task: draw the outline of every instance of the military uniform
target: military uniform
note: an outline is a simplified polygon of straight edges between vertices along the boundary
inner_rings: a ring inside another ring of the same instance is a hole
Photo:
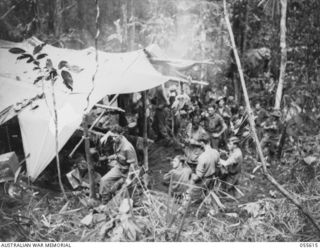
[[[205,127],[206,131],[210,134],[211,139],[211,146],[214,148],[218,148],[219,143],[221,138],[216,138],[212,136],[211,135],[213,133],[219,133],[223,128],[226,125],[222,117],[217,113],[207,117],[205,121]]]
[[[193,165],[197,165],[199,156],[203,153],[203,150],[201,145],[200,144],[199,140],[204,136],[207,134],[203,127],[199,125],[198,129],[194,130],[191,123],[187,126],[187,137],[190,142],[185,148],[185,153],[188,164]]]
[[[164,181],[168,183],[171,181],[171,185],[172,193],[175,195],[179,195],[185,192],[189,187],[191,183],[191,179],[192,171],[190,167],[186,165],[182,166],[180,166],[177,168],[171,170],[167,173],[164,176]]]
[[[232,189],[238,182],[242,166],[243,159],[243,155],[240,149],[241,148],[236,148],[231,151],[229,156],[227,160],[222,162],[226,171],[222,176],[222,180],[226,182],[224,185],[225,185],[225,189],[228,191]]]
[[[163,89],[161,87],[157,87],[156,89],[152,91],[150,90],[149,94],[151,95],[151,103],[156,106],[155,107],[155,111],[152,126],[153,129],[157,135],[157,139],[159,140],[164,139],[169,139],[170,137],[170,128],[167,121],[168,121],[168,117],[170,116],[170,112],[167,107],[168,104],[166,99],[164,95]]]
[[[199,157],[197,166],[195,170],[195,174],[194,178],[197,179],[193,181],[194,185],[190,190],[191,197],[194,201],[195,200],[201,199],[201,196],[203,192],[203,190],[211,189],[213,187],[214,183],[214,176],[216,172],[216,167],[219,161],[220,157],[219,153],[216,149],[210,148],[203,152]]]
[[[101,178],[100,183],[100,191],[99,191],[102,196],[108,194],[113,194],[116,190],[113,185],[120,180],[125,180],[128,174],[130,165],[133,164],[137,165],[138,164],[136,152],[134,148],[130,142],[122,135],[120,142],[114,145],[115,160],[111,164],[112,168],[106,175]]]

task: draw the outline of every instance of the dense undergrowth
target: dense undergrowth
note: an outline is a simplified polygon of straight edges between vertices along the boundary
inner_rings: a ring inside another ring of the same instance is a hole
[[[221,205],[209,197],[199,204],[178,203],[166,193],[155,190],[147,190],[139,180],[130,191],[132,199],[128,199],[129,193],[126,188],[122,189],[114,199],[106,205],[101,205],[91,209],[88,205],[88,198],[83,191],[73,192],[68,193],[69,201],[64,201],[60,193],[42,189],[26,189],[21,199],[13,199],[6,195],[1,195],[1,229],[0,237],[1,241],[215,241],[318,241],[319,237],[314,228],[296,206],[286,199],[278,192],[264,179],[260,170],[252,172],[255,167],[251,158],[247,156],[239,187],[242,197],[236,199],[231,196],[221,194],[215,189],[216,196],[220,197]],[[300,138],[296,147],[287,147],[280,162],[272,164],[269,169],[279,182],[303,201],[303,203],[320,224],[320,207],[319,136]]]

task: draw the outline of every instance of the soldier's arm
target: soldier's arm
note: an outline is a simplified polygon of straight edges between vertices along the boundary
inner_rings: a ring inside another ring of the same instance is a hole
[[[167,183],[170,182],[171,177],[172,173],[172,170],[171,170],[163,176],[163,181]]]
[[[206,168],[205,170],[205,165],[201,157],[199,157],[197,167],[196,166],[195,174],[193,174],[192,178],[195,182],[203,177],[205,174]]]
[[[230,165],[237,163],[236,158],[234,154],[232,154],[227,158],[229,159],[225,160],[220,159],[220,164],[221,164],[226,167],[228,167]]]

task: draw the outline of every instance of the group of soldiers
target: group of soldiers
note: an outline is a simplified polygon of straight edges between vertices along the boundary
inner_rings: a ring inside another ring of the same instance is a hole
[[[171,163],[172,169],[162,177],[164,181],[170,184],[171,193],[179,196],[186,194],[190,196],[195,195],[195,191],[200,189],[204,193],[212,188],[219,181],[222,190],[236,196],[238,192],[236,187],[242,169],[243,155],[243,144],[239,145],[245,136],[250,136],[250,130],[245,109],[241,106],[237,105],[233,97],[223,95],[217,96],[212,90],[208,90],[205,95],[201,97],[195,94],[177,94],[170,92],[166,97],[161,89],[150,102],[153,106],[153,116],[149,117],[151,121],[149,129],[154,130],[156,142],[163,141],[169,146],[181,146],[184,153],[175,156]],[[137,154],[129,136],[125,135],[125,128],[115,124],[100,140],[100,144],[104,145],[110,137],[113,142],[113,154],[105,158],[112,169],[100,179],[100,194],[102,199],[109,200],[117,190],[116,183],[125,181],[131,168],[136,168],[139,164]],[[264,148],[270,148],[268,144],[279,132],[279,114],[275,112],[269,113],[257,102],[254,108],[254,112],[259,135]],[[138,123],[136,127],[144,126]]]
[[[164,177],[164,182],[171,182],[172,193],[178,195],[187,194],[191,198],[199,197],[199,191],[204,194],[213,187],[215,183],[219,182],[224,191],[237,196],[236,186],[239,182],[239,178],[242,166],[243,156],[242,152],[239,146],[240,139],[230,132],[230,128],[232,115],[231,109],[234,105],[233,98],[229,98],[229,103],[226,104],[227,96],[216,96],[209,90],[207,101],[202,103],[199,97],[193,95],[183,106],[182,104],[175,110],[175,122],[178,126],[177,131],[177,138],[184,149],[184,154],[176,156],[172,161],[172,169]],[[173,107],[178,106],[173,103]],[[178,97],[176,102],[180,101]]]
[[[225,191],[233,191],[235,186],[238,182],[243,156],[239,146],[239,139],[235,136],[231,136],[227,138],[228,123],[231,118],[229,107],[225,105],[226,97],[219,97],[218,99],[210,98],[208,102],[204,104],[196,96],[192,96],[192,100],[186,93],[171,97],[167,103],[165,98],[159,100],[159,95],[151,102],[154,106],[154,113],[152,127],[156,135],[156,142],[160,140],[169,141],[175,140],[175,145],[182,146],[184,153],[176,156],[172,159],[172,169],[162,177],[164,181],[171,184],[171,193],[180,196],[185,193],[192,195],[195,188],[206,190],[211,189],[218,178],[223,184]],[[107,157],[108,164],[112,166],[110,170],[100,179],[100,194],[102,199],[107,201],[113,196],[117,189],[115,185],[120,181],[124,182],[128,175],[131,168],[137,168],[138,160],[136,150],[126,137],[124,128],[118,125],[114,125],[100,140],[100,144],[105,144],[111,138],[113,142],[113,154]],[[224,155],[228,155],[224,159],[220,158],[221,150]]]

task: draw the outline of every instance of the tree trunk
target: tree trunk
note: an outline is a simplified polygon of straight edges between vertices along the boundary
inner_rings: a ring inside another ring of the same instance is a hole
[[[144,154],[144,167],[146,172],[147,172],[149,168],[148,165],[148,135],[147,133],[148,129],[148,125],[147,100],[147,91],[144,91],[143,94],[143,100],[144,118],[143,132],[144,144],[143,142],[144,146],[143,152]]]
[[[122,7],[121,5],[122,15],[122,27],[123,25],[122,31],[123,29],[122,38],[122,52],[127,51],[128,45],[128,13],[127,8],[128,10],[127,0],[123,0]]]
[[[90,190],[90,198],[95,199],[96,197],[95,185],[94,178],[94,173],[93,164],[91,159],[90,148],[89,134],[88,129],[88,115],[86,112],[83,116],[83,127],[85,146],[85,150],[87,165],[89,178]]]
[[[279,110],[280,108],[281,101],[283,90],[283,86],[285,78],[285,73],[287,60],[286,39],[286,20],[287,4],[287,0],[281,0],[281,11],[280,32],[280,38],[281,58],[280,73],[278,86],[277,88],[275,100],[275,104],[274,109]]]
[[[33,17],[36,21],[35,22],[35,30],[34,30],[36,34],[41,34],[41,22],[40,13],[39,2],[40,1],[36,0],[32,3],[32,10],[33,14],[32,12]]]
[[[49,34],[54,34],[55,38],[57,38],[59,37],[61,33],[62,23],[62,13],[61,8],[62,10],[62,4],[61,0],[50,0],[48,5],[49,14],[48,23],[48,28]]]
[[[95,58],[96,68],[94,73],[92,77],[92,87],[87,97],[87,105],[85,109],[84,108],[83,121],[83,128],[85,143],[85,149],[87,165],[89,178],[90,190],[90,198],[95,199],[96,197],[95,189],[95,185],[93,177],[94,169],[93,169],[91,157],[90,152],[89,134],[88,127],[88,122],[89,110],[88,110],[90,102],[90,97],[94,89],[96,75],[98,71],[98,65],[99,60],[98,55],[98,38],[100,33],[99,26],[100,10],[99,5],[99,1],[95,0],[96,13],[95,24],[96,28],[95,43]]]
[[[135,48],[135,7],[134,0],[131,0],[130,5],[130,23],[131,27],[130,44],[130,51],[133,51]]]
[[[62,0],[56,0],[55,5],[55,9],[54,26],[54,34],[56,38],[59,38],[62,32]]]
[[[250,1],[246,0],[245,5],[246,6],[245,9],[245,16],[243,32],[242,41],[241,52],[242,54],[246,51],[247,47],[247,41],[248,27],[249,11],[249,2]]]
[[[55,131],[55,147],[56,159],[56,163],[57,167],[59,184],[65,200],[67,200],[67,198],[63,185],[61,178],[61,173],[59,155],[59,141],[58,122],[58,117],[56,104],[56,100],[54,88],[54,79],[51,79],[52,94],[53,104],[54,117]]]

